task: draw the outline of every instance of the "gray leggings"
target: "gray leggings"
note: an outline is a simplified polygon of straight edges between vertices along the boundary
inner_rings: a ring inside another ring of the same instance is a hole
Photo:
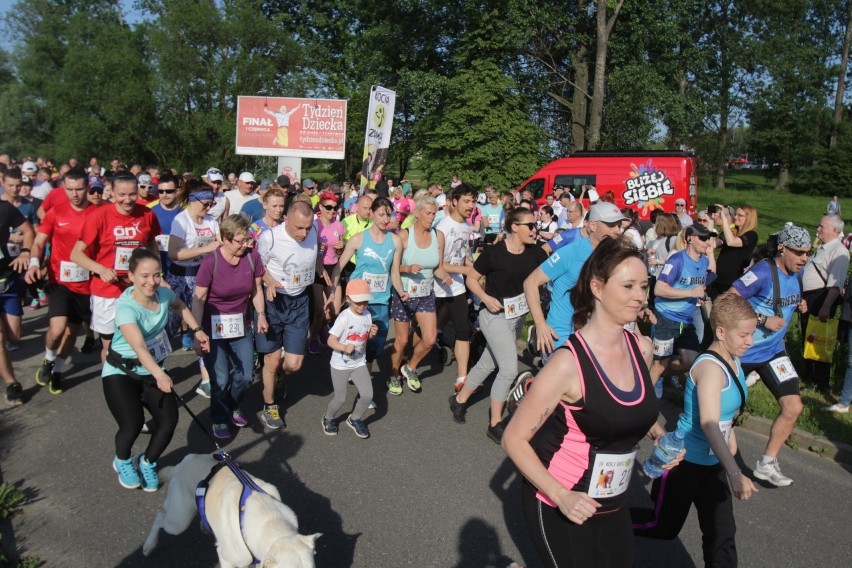
[[[358,389],[359,397],[353,411],[350,415],[353,420],[360,420],[373,398],[373,390],[371,377],[366,365],[362,365],[356,368],[342,370],[331,367],[331,375],[334,391],[334,395],[328,406],[325,416],[328,419],[334,419],[337,413],[346,401],[348,382],[350,378]]]
[[[483,308],[479,313],[479,322],[480,328],[487,342],[485,350],[477,363],[467,376],[465,387],[476,389],[497,368],[497,375],[491,389],[491,399],[497,401],[505,401],[507,397],[512,384],[518,373],[518,361],[516,343],[521,334],[525,320],[525,316],[520,316],[507,321],[502,311],[495,315]]]

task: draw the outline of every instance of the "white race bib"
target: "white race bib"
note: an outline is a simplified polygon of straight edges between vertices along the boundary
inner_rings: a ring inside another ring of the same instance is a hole
[[[661,357],[667,357],[673,355],[674,338],[666,340],[661,340],[653,339],[653,352],[654,356]]]
[[[787,356],[783,356],[768,362],[778,380],[779,384],[799,377],[789,357]]]
[[[428,297],[431,293],[433,288],[433,277],[416,280],[408,279],[408,293],[410,298]]]
[[[370,287],[370,293],[382,293],[387,290],[388,280],[388,274],[377,274],[364,272],[361,277],[367,281]]]
[[[488,220],[489,228],[495,228],[499,223],[500,218],[499,214],[495,214],[491,215],[488,215]]]
[[[313,265],[309,265],[304,267],[295,269],[293,271],[288,277],[285,287],[291,289],[309,285],[314,282],[315,274],[315,269]]]
[[[504,315],[506,319],[512,319],[524,315],[529,311],[525,295],[522,293],[514,297],[503,299]]]
[[[726,445],[728,444],[733,426],[733,419],[729,420],[721,421],[719,423],[720,430],[724,438]],[[708,455],[715,456],[711,446],[708,451]]]
[[[119,247],[116,247],[115,255],[114,270],[121,271],[129,271],[129,263],[130,257],[135,248],[135,247]]]
[[[164,329],[162,332],[152,339],[146,341],[146,347],[151,355],[157,363],[160,363],[168,357],[172,350],[168,337]]]
[[[83,282],[89,280],[90,276],[89,271],[70,261],[60,261],[60,268],[59,281],[68,283]]]
[[[158,248],[159,252],[168,252],[169,243],[170,235],[157,235],[155,238]]]
[[[211,316],[211,321],[212,339],[227,339],[243,337],[245,335],[244,318],[244,314],[220,314]]]
[[[635,461],[636,451],[626,454],[607,454],[597,453],[591,471],[590,487],[587,493],[591,498],[604,498],[617,496],[627,491]]]

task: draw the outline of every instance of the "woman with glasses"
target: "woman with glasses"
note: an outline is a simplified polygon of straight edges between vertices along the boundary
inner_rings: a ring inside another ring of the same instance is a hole
[[[717,210],[712,220],[722,228],[721,247],[717,261],[719,269],[716,280],[712,283],[709,293],[712,300],[729,289],[736,280],[741,277],[749,265],[758,241],[758,236],[756,230],[758,226],[758,216],[755,208],[748,205],[742,205],[736,209],[733,221],[733,229],[728,208],[717,204]]]
[[[340,204],[337,196],[330,192],[322,192],[317,208],[317,217],[315,223],[319,241],[319,251],[325,271],[330,276],[334,269],[344,248],[343,236],[345,229],[339,218]],[[334,319],[333,307],[323,308],[328,300],[333,295],[333,290],[324,279],[317,278],[313,284],[314,304],[313,318],[310,329],[309,353],[316,354],[320,353],[321,344],[325,344],[326,333],[320,334],[325,324]]]
[[[193,314],[210,340],[210,351],[203,357],[211,379],[211,418],[214,437],[224,439],[230,436],[228,422],[239,428],[248,424],[239,407],[245,392],[251,384],[253,376],[254,352],[253,338],[249,328],[248,305],[250,300],[257,313],[257,329],[263,334],[268,326],[266,318],[261,280],[265,271],[258,252],[250,247],[249,224],[246,218],[237,213],[226,218],[221,225],[222,244],[218,249],[203,259],[197,275],[192,307]]]
[[[487,342],[486,349],[475,366],[468,374],[464,385],[458,394],[450,397],[450,406],[456,422],[464,422],[469,398],[496,368],[497,374],[491,390],[488,437],[499,444],[505,427],[502,420],[503,408],[513,381],[518,373],[517,351],[515,345],[521,334],[528,308],[524,291],[524,280],[547,259],[547,253],[540,247],[535,245],[536,229],[534,214],[528,208],[516,207],[507,213],[503,230],[510,236],[498,243],[485,249],[474,263],[473,269],[466,277],[467,288],[482,300],[478,322]],[[484,290],[481,283],[482,278],[486,278]]]
[[[215,202],[213,192],[207,184],[200,180],[191,180],[185,184],[185,208],[173,219],[168,245],[168,253],[170,262],[165,278],[177,297],[190,306],[200,264],[204,257],[218,248],[220,244],[220,231],[218,222],[208,212]],[[197,390],[200,395],[209,397],[210,385],[205,373],[203,360],[199,360],[202,366],[202,381]],[[183,324],[184,331],[182,341],[183,348],[190,351],[193,347],[192,337]],[[173,330],[177,327],[177,321],[173,319]]]

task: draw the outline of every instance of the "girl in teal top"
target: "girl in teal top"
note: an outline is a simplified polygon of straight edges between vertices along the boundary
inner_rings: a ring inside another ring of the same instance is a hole
[[[115,439],[116,453],[112,464],[122,486],[129,489],[141,487],[146,491],[156,491],[159,486],[156,462],[169,443],[176,427],[178,416],[176,400],[172,392],[172,380],[160,365],[172,350],[165,332],[170,307],[178,311],[194,333],[200,350],[204,352],[209,351],[209,341],[188,307],[169,289],[160,287],[162,269],[159,255],[145,248],[137,248],[130,256],[128,276],[132,284],[116,302],[116,329],[102,374],[104,395],[109,408],[119,426]],[[132,447],[144,424],[143,405],[152,413],[154,427],[146,450],[138,459],[138,472],[131,456]]]

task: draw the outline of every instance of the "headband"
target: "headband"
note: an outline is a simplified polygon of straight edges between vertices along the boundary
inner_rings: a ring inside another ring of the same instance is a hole
[[[215,200],[214,194],[212,190],[203,190],[196,192],[189,194],[188,199],[190,201]]]

